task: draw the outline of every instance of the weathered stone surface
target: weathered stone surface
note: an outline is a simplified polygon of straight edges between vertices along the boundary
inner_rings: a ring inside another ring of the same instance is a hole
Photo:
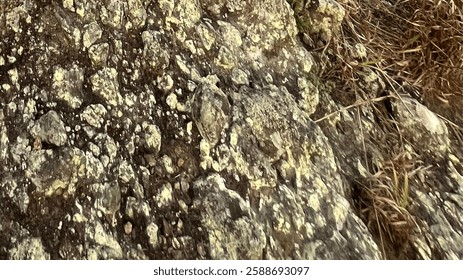
[[[117,77],[117,73],[116,69],[112,68],[106,68],[99,71],[91,77],[91,81],[93,90],[93,92],[97,95],[106,103],[113,106],[116,106],[121,103],[122,99],[119,90],[119,85]]]
[[[41,242],[40,238],[33,238],[27,239],[27,238],[22,241],[18,243],[17,247],[11,249],[10,256],[11,260],[22,260],[26,259],[33,260],[45,260],[49,259],[49,254],[45,250]]]
[[[443,120],[440,119],[437,115],[415,100],[405,97],[403,103],[398,103],[396,106],[399,124],[405,137],[409,139],[417,149],[425,151],[430,154],[441,156],[445,155],[448,151],[450,143],[448,130]]]
[[[262,224],[253,222],[254,214],[250,209],[250,205],[241,198],[237,192],[227,189],[225,184],[225,180],[218,175],[214,174],[205,179],[200,179],[194,183],[193,189],[198,194],[196,199],[193,202],[193,208],[198,210],[201,213],[203,225],[208,233],[210,245],[210,254],[213,259],[262,259],[266,243],[266,239]]]
[[[81,118],[89,125],[94,127],[99,128],[103,125],[105,118],[104,118],[107,112],[106,108],[103,105],[99,104],[92,104],[85,108],[81,114]]]
[[[54,70],[53,77],[53,84],[52,86],[54,94],[58,100],[63,101],[69,106],[74,109],[79,108],[83,101],[82,91],[83,83],[84,78],[82,69],[78,65],[74,65],[68,70],[59,67]]]
[[[97,22],[93,22],[86,25],[84,27],[84,32],[82,40],[83,40],[83,47],[88,48],[92,45],[99,39],[100,39],[102,34],[102,30],[98,24]]]
[[[31,129],[31,135],[39,139],[38,141],[43,141],[58,146],[62,146],[66,143],[67,135],[64,124],[59,116],[56,111],[51,110],[44,115],[40,117],[40,118],[34,125]]]
[[[294,13],[284,0],[218,1],[205,0],[155,1],[147,6],[147,1],[19,1],[5,0],[0,5],[5,12],[0,15],[0,74],[0,104],[0,231],[0,258],[19,259],[379,259],[384,257],[382,245],[356,208],[355,181],[372,177],[364,159],[377,168],[385,161],[379,140],[390,136],[390,125],[377,121],[381,103],[355,110],[341,110],[350,92],[341,92],[317,76],[321,52],[309,52],[299,40]],[[403,257],[429,259],[462,259],[463,151],[449,125],[428,109],[407,97],[403,102],[389,99],[387,114],[401,134],[401,145],[409,154],[417,157],[415,169],[409,171],[410,197],[406,202],[421,226],[406,245],[413,250]],[[329,40],[339,27],[345,12],[334,0],[320,1],[317,9],[306,7],[314,40]],[[375,96],[382,90],[380,74],[370,69],[358,74],[367,94]]]

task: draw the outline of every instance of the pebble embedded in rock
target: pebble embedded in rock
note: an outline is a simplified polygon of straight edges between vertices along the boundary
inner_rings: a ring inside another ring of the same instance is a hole
[[[88,55],[93,65],[103,67],[101,66],[106,66],[109,52],[109,44],[107,43],[103,43],[99,44],[91,45],[88,51]]]
[[[166,184],[162,186],[157,195],[156,198],[157,203],[159,207],[164,207],[168,205],[172,202],[173,198],[173,194],[172,187],[170,184]]]
[[[56,68],[53,74],[53,82],[52,86],[53,92],[57,99],[66,103],[70,107],[74,109],[80,107],[83,101],[83,92],[84,71],[79,66],[74,64],[68,69],[66,69],[59,67]]]
[[[87,122],[90,125],[97,128],[101,127],[104,121],[104,116],[106,115],[107,111],[105,107],[103,105],[99,104],[94,104],[87,106],[84,110],[81,115],[81,118]]]
[[[134,171],[132,167],[128,161],[124,161],[120,164],[119,169],[119,179],[124,183],[128,183],[133,180],[135,180],[135,175]]]
[[[118,74],[116,68],[105,68],[100,70],[95,74],[91,76],[90,80],[91,80],[93,92],[98,96],[106,103],[109,105],[116,107],[121,103],[122,97],[119,91],[119,83],[117,78]]]
[[[213,85],[207,84],[203,84],[198,86],[193,98],[192,107],[192,116],[201,135],[205,139],[213,146],[219,141],[222,132],[227,125],[230,117],[230,105],[226,96],[220,89]]]
[[[84,26],[84,32],[83,39],[82,37],[84,47],[87,48],[89,47],[99,39],[100,39],[102,34],[102,30],[96,21]]]
[[[157,126],[153,124],[144,123],[143,128],[144,126],[144,137],[146,145],[146,147],[150,152],[154,153],[158,153],[161,147],[161,132],[158,126]]]
[[[177,103],[178,103],[177,98],[177,96],[173,93],[172,93],[167,96],[166,101],[167,105],[173,110],[176,109]]]
[[[130,222],[126,222],[124,225],[124,231],[126,235],[130,235],[132,232],[132,223]]]
[[[65,128],[64,123],[59,116],[56,111],[51,110],[44,115],[40,117],[40,118],[34,125],[31,130],[31,134],[33,137],[37,137],[43,141],[57,146],[62,146],[66,143],[67,139],[67,133]]]
[[[139,28],[143,26],[147,17],[147,14],[142,1],[140,0],[128,0],[127,5],[128,3],[128,14],[135,28]]]
[[[156,248],[158,244],[158,226],[154,223],[149,223],[146,228],[146,233],[148,237],[148,241],[151,248]]]

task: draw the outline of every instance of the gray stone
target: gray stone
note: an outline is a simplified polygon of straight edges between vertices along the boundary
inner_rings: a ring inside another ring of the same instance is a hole
[[[202,222],[208,232],[210,245],[210,254],[213,259],[259,259],[263,258],[263,251],[266,245],[266,237],[262,225],[258,223],[254,223],[252,218],[253,214],[250,209],[248,204],[237,193],[226,188],[224,179],[217,175],[212,175],[205,179],[200,179],[194,183],[194,190],[198,193],[198,198],[194,201],[193,206],[195,209],[199,209],[202,214]]]
[[[228,102],[227,97],[220,89],[213,85],[203,84],[197,88],[192,100],[192,116],[201,135],[205,139],[213,146],[219,141],[222,131],[227,127],[230,116],[230,106]]]
[[[417,149],[428,151],[436,155],[444,155],[447,153],[450,142],[447,128],[443,120],[442,120],[426,107],[415,100],[407,97],[403,97],[403,102],[396,103],[399,124],[405,137],[409,139]]]
[[[114,226],[116,225],[115,213],[120,209],[121,195],[121,191],[119,186],[116,181],[111,183],[97,184],[93,184],[87,187],[94,198],[94,202],[95,208],[102,212],[105,216],[108,222]]]
[[[147,65],[152,69],[156,71],[161,69],[165,69],[169,65],[169,61],[170,57],[169,54],[161,44],[160,41],[161,35],[159,32],[147,31],[142,32],[142,39],[144,44],[143,55],[145,57]]]
[[[161,133],[159,127],[153,124],[144,123],[143,125],[144,131],[144,133],[145,145],[148,150],[153,153],[158,153],[161,147],[162,142]]]
[[[112,234],[107,232],[107,231],[100,222],[96,221],[95,223],[95,227],[88,230],[88,238],[96,243],[89,251],[94,249],[93,253],[94,258],[111,259],[122,259],[123,255],[122,249],[120,245]]]
[[[66,143],[67,139],[67,133],[64,124],[60,117],[56,111],[51,110],[42,116],[40,118],[34,125],[31,130],[31,135],[34,137],[39,138],[39,141],[43,141],[58,146],[62,146]]]

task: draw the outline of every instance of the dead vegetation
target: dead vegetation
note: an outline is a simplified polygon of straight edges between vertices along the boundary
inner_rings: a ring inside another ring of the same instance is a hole
[[[425,168],[420,163],[417,159],[417,155],[412,155],[407,152],[402,152],[394,157],[383,162],[378,162],[370,167],[374,174],[368,172],[367,176],[356,179],[354,183],[354,204],[360,216],[366,223],[368,227],[378,240],[379,245],[384,257],[389,259],[408,258],[410,254],[408,244],[413,233],[417,230],[415,217],[409,209],[410,199],[410,187],[412,181],[417,174]]]
[[[384,105],[393,101],[400,102],[401,94],[407,94],[424,104],[449,125],[457,139],[462,136],[463,115],[463,0],[339,0],[346,13],[339,33],[324,41],[322,47],[314,43],[311,50],[317,58],[321,66],[319,70],[323,80],[334,81],[335,86],[333,90],[340,94],[333,94],[333,99],[342,106],[340,110],[324,116],[315,121],[320,123],[344,110],[369,110],[374,113],[377,123],[386,125],[375,131],[376,135],[371,131],[364,131],[363,155],[362,164],[366,167],[365,174],[354,180],[353,193],[355,197],[354,205],[358,212],[376,238],[385,259],[414,258],[410,250],[409,241],[419,229],[417,220],[410,205],[413,198],[411,189],[420,187],[420,181],[416,177],[426,173],[429,166],[425,167],[420,155],[402,136],[396,121]],[[315,7],[307,2],[319,1],[287,0],[292,4],[301,33],[311,33],[304,23],[312,11],[301,12],[304,7]],[[375,73],[379,78],[377,87],[369,88],[365,76],[369,73]],[[312,38],[321,38],[316,34],[307,34]],[[362,125],[359,119],[358,124],[362,132]],[[372,153],[380,154],[379,160]],[[342,100],[337,96],[344,96]]]
[[[419,93],[419,97],[427,106],[450,119],[454,119],[456,123],[462,124],[461,113],[459,109],[463,104],[463,5],[462,0],[401,0],[397,1],[375,0],[352,0],[343,5],[347,13],[337,48],[343,57],[350,57],[347,53],[342,54],[343,44],[361,43],[368,53],[367,63],[383,70],[393,81],[399,81],[412,87]]]
[[[368,67],[381,74],[386,87],[394,94],[405,92],[413,96],[443,118],[453,128],[461,131],[463,99],[463,1],[423,0],[352,0],[342,4],[347,12],[339,37],[334,39],[330,48],[337,57],[328,75],[335,75],[344,79],[354,91],[363,92],[358,82],[357,73]],[[412,235],[418,230],[413,212],[409,205],[411,187],[420,187],[412,178],[417,172],[425,170],[417,154],[410,154],[405,147],[398,128],[392,142],[377,143],[377,147],[385,157],[390,159],[370,166],[370,176],[356,181],[359,197],[357,207],[361,216],[378,239],[385,258],[407,258],[407,244]],[[364,57],[357,55],[359,47],[366,54]],[[387,149],[392,145],[400,149]]]

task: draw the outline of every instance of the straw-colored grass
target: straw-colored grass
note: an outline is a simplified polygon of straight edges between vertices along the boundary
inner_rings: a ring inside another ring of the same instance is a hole
[[[332,73],[347,79],[355,76],[356,69],[367,65],[382,70],[390,80],[395,82],[394,88],[406,85],[414,90],[420,100],[433,110],[458,124],[463,126],[463,118],[460,110],[463,105],[463,1],[443,0],[351,0],[343,5],[347,13],[340,36],[333,43],[333,49],[338,57],[342,57],[343,62],[338,65],[330,65],[340,70]],[[357,44],[364,45],[367,54],[366,58],[360,59],[352,56],[352,47]]]
[[[397,93],[408,94],[424,104],[446,122],[453,132],[456,139],[463,143],[463,0],[338,0],[345,10],[346,14],[340,30],[327,40],[319,34],[313,34],[311,14],[316,12],[316,5],[311,5],[311,0],[288,0],[295,12],[296,21],[303,38],[309,41],[308,48],[318,62],[318,73],[324,81],[328,80],[335,84],[333,98],[341,106],[340,110],[319,117],[315,122],[322,122],[344,110],[370,110],[375,114],[379,126],[388,126],[375,130],[379,135],[373,135],[371,131],[363,131],[361,119],[357,122],[364,139],[375,139],[363,143],[363,162],[369,175],[357,178],[354,185],[354,205],[376,238],[383,252],[384,258],[408,258],[404,251],[413,235],[419,229],[411,206],[413,189],[420,186],[414,175],[428,172],[420,160],[420,155],[413,153],[414,148],[403,137],[393,117],[380,110],[384,102],[401,102],[401,96]],[[363,79],[362,73],[372,72],[380,77],[376,90],[370,89]],[[372,151],[380,155],[381,160],[373,159]]]

